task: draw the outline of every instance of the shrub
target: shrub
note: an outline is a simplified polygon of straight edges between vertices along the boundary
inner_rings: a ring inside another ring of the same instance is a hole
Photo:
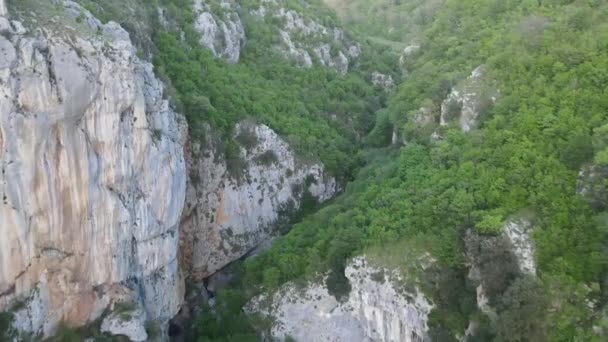
[[[145,329],[149,339],[154,339],[160,336],[160,328],[157,322],[149,320],[145,322]]]

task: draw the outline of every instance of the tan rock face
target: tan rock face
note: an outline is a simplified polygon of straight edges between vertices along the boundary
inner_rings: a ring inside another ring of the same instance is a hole
[[[185,196],[186,171],[183,154],[184,126],[162,97],[163,87],[153,74],[152,66],[139,60],[126,32],[113,22],[103,26],[93,18],[87,18],[88,27],[83,28],[69,18],[60,18],[76,28],[35,29],[23,35],[16,23],[0,17],[2,26],[8,26],[9,34],[0,37],[0,50],[4,51],[0,63],[0,310],[9,309],[17,301],[26,300],[26,305],[15,315],[17,328],[49,335],[61,319],[78,326],[96,318],[115,295],[114,287],[119,286],[125,291],[135,293],[145,308],[149,319],[166,321],[177,311],[184,290],[177,263],[178,227]],[[0,14],[7,13],[2,0]],[[66,8],[76,6],[67,0]]]

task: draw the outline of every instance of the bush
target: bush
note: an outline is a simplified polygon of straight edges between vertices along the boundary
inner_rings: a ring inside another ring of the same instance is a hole
[[[531,276],[526,276],[516,279],[500,300],[497,308],[498,316],[496,330],[496,341],[502,342],[515,341],[541,341],[546,340],[546,329],[544,318],[547,312],[547,301],[545,297],[545,291],[535,279]]]
[[[149,339],[155,339],[160,336],[161,331],[159,326],[157,322],[149,320],[145,322],[145,329]]]
[[[269,150],[255,158],[255,162],[258,164],[266,166],[270,166],[270,165],[279,163],[279,159],[277,155],[274,151],[270,150]]]
[[[0,312],[0,341],[11,341],[14,337],[15,332],[14,331],[12,327],[13,314],[9,312]]]

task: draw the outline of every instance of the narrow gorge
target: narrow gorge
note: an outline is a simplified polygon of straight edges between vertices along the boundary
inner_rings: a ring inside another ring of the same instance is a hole
[[[608,39],[608,4],[604,1],[401,0],[0,0],[0,331],[0,341],[225,341],[604,341],[608,335],[608,172]]]

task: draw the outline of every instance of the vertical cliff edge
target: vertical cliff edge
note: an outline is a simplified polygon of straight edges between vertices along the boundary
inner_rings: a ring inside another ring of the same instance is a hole
[[[50,19],[36,14],[23,24],[8,15],[5,0],[0,2],[0,51],[0,162],[2,169],[0,179],[0,310],[13,310],[15,328],[39,336],[49,336],[60,322],[76,325],[83,325],[96,319],[114,302],[129,302],[144,309],[146,320],[164,323],[176,313],[182,300],[184,287],[177,260],[180,218],[186,193],[186,167],[183,150],[186,136],[185,123],[169,106],[164,94],[163,85],[154,74],[152,65],[139,59],[126,31],[113,21],[104,25],[75,3],[68,1],[49,3],[59,14]]]

